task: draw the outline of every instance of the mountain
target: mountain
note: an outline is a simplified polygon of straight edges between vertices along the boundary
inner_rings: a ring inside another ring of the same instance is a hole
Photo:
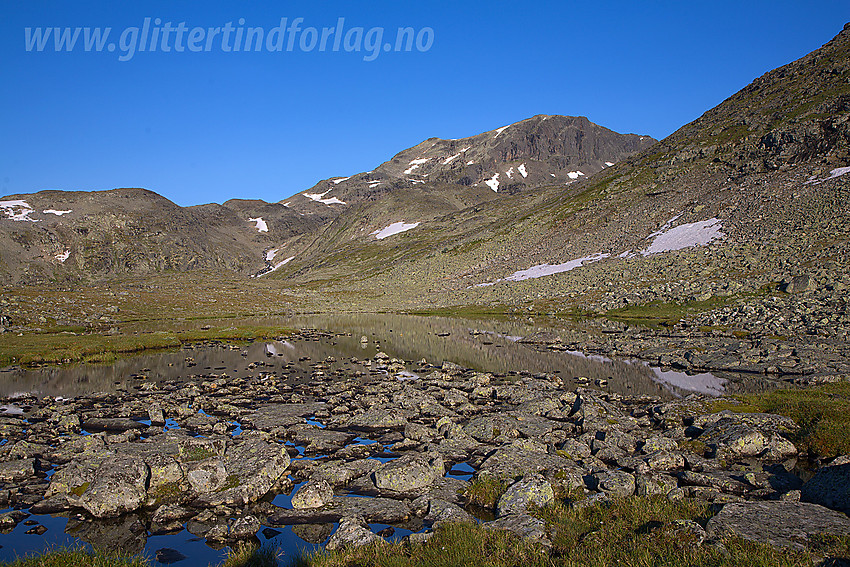
[[[376,199],[395,190],[416,188],[423,185],[454,185],[477,189],[473,201],[481,202],[492,198],[491,193],[514,193],[543,186],[570,183],[593,174],[656,142],[652,137],[632,134],[622,135],[595,124],[584,117],[538,115],[523,121],[467,138],[449,140],[430,138],[415,146],[402,151],[371,171],[350,176],[327,179],[283,202],[298,210],[315,212],[324,208],[339,212],[349,206]]]
[[[850,167],[850,27],[813,53],[762,76],[701,117],[651,147],[566,183],[563,172],[586,166],[562,166],[559,181],[501,196],[501,190],[485,200],[487,179],[498,171],[500,181],[530,155],[481,169],[468,189],[482,190],[480,202],[417,206],[420,194],[438,202],[454,196],[463,169],[441,163],[465,146],[439,141],[425,142],[373,171],[406,182],[409,195],[395,188],[387,195],[366,195],[360,177],[314,188],[342,201],[338,217],[321,230],[309,247],[287,253],[294,258],[274,276],[294,285],[320,286],[332,297],[346,297],[346,307],[363,309],[469,305],[537,304],[548,311],[592,310],[605,311],[643,302],[754,295],[798,274],[815,273],[825,286],[840,285],[841,272],[850,266],[847,189]],[[497,135],[495,131],[480,138],[494,145],[509,129]],[[531,170],[550,162],[542,158]],[[547,123],[536,117],[530,125]],[[352,181],[359,184],[345,193]]]
[[[4,283],[33,283],[53,279],[83,279],[159,272],[168,270],[223,269],[246,273],[258,272],[266,265],[261,253],[275,243],[314,230],[321,220],[291,211],[280,205],[247,201],[230,202],[226,205],[213,204],[184,208],[151,191],[140,189],[116,189],[108,191],[43,191],[33,194],[13,195],[0,199],[0,277]],[[250,218],[268,218],[272,223],[261,227]]]
[[[541,116],[463,140],[432,139],[402,152],[373,171],[344,179],[334,178],[279,203],[243,199],[183,208],[152,192],[140,189],[87,192],[43,191],[35,194],[3,196],[0,203],[0,281],[30,283],[56,278],[86,279],[117,275],[142,274],[166,270],[225,269],[253,276],[265,276],[313,245],[342,212],[355,216],[364,204],[380,201],[384,212],[364,218],[366,229],[395,210],[426,215],[445,214],[546,183],[566,183],[593,173],[654,142],[652,138],[630,134],[623,136],[578,117]]]

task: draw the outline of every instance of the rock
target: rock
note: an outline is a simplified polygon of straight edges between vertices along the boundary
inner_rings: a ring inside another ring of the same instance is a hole
[[[187,474],[187,478],[190,486],[194,491],[203,494],[207,494],[212,493],[224,486],[227,482],[228,476],[223,459],[216,457],[197,462],[192,464]]]
[[[106,431],[111,432],[122,432],[132,430],[136,430],[147,429],[146,425],[128,418],[90,418],[83,421],[82,428],[90,432]]]
[[[98,518],[113,518],[139,509],[145,501],[147,483],[150,477],[150,472],[146,464],[135,459],[122,456],[117,456],[105,459],[97,469],[90,485],[80,496],[80,503],[89,513]]]
[[[362,517],[367,521],[373,523],[397,523],[407,520],[411,514],[409,506],[402,501],[382,497],[372,498],[365,498],[353,496],[333,497],[331,502],[319,508],[286,510],[280,509],[270,515],[268,520],[270,525],[294,525],[302,523],[317,523],[338,522],[342,518],[352,516]]]
[[[0,463],[0,481],[5,482],[19,481],[33,476],[36,474],[34,458],[22,459]]]
[[[801,500],[821,505],[831,509],[850,514],[850,462],[822,467],[816,472],[813,478],[804,484],[801,490]],[[842,462],[846,460],[846,455],[844,460],[840,457],[837,461]]]
[[[543,507],[554,501],[554,492],[551,484],[539,475],[528,475],[510,486],[500,498],[497,504],[497,517],[513,514],[526,514],[531,507]]]
[[[639,496],[666,495],[677,487],[677,482],[676,478],[666,474],[651,473],[646,475],[635,475],[635,494]]]
[[[726,504],[720,512],[709,521],[706,530],[709,536],[718,538],[735,535],[754,542],[767,543],[777,547],[787,547],[804,550],[811,537],[820,534],[847,535],[850,531],[850,518],[840,513],[816,504],[778,501],[767,501],[763,502],[746,502]]]
[[[511,514],[483,524],[486,529],[497,529],[511,532],[522,538],[538,542],[547,546],[551,545],[548,539],[545,522],[537,518],[524,514]]]
[[[636,485],[635,476],[625,471],[617,470],[610,470],[592,475],[596,482],[596,488],[601,492],[613,497],[627,497],[634,494]]]
[[[384,540],[369,530],[364,519],[356,516],[354,517],[347,517],[342,519],[338,528],[330,538],[324,549],[331,551],[348,548],[359,547],[372,544]]]
[[[152,425],[159,426],[165,425],[166,422],[164,412],[162,408],[159,404],[152,404],[148,410],[148,415]]]
[[[785,431],[793,427],[793,423],[787,424],[787,418],[765,414],[725,414],[721,411],[720,417],[705,429],[698,439],[715,449],[716,456],[723,458],[755,457],[760,456],[774,460],[780,460],[796,455],[797,451],[793,444],[782,436],[779,431]]]
[[[437,479],[442,477],[445,471],[443,459],[440,454],[433,452],[419,454],[407,454],[397,459],[384,464],[373,473],[375,485],[379,489],[399,493],[410,493],[427,487],[433,484]]]
[[[260,521],[254,515],[246,515],[232,521],[229,525],[229,537],[232,539],[248,539],[254,537],[261,527]]]
[[[782,290],[788,293],[797,293],[815,290],[817,286],[815,280],[805,273],[804,275],[795,276],[785,281],[782,286]]]
[[[400,430],[406,428],[407,420],[403,412],[397,409],[377,408],[372,408],[361,414],[354,417],[349,424],[351,428],[367,431],[373,431],[389,429],[393,429]]]
[[[90,544],[96,548],[120,551],[125,554],[136,555],[141,554],[147,541],[147,531],[144,525],[136,515],[130,514],[116,519],[94,520],[96,521],[84,520],[73,517],[69,519],[65,527],[65,532]]]
[[[224,456],[224,464],[227,475],[226,483],[214,492],[201,495],[196,502],[201,505],[212,506],[220,505],[239,506],[255,502],[264,496],[275,484],[286,471],[290,463],[290,459],[284,445],[268,443],[262,440],[250,438],[234,446],[229,446]]]
[[[323,480],[311,481],[305,484],[292,496],[291,501],[293,508],[300,509],[318,508],[330,502],[333,498],[333,489],[327,482]]]

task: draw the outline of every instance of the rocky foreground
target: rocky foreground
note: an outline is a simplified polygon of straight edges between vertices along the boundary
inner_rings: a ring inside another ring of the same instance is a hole
[[[575,506],[599,506],[614,498],[635,495],[662,495],[673,500],[691,498],[717,503],[719,512],[705,525],[688,526],[708,543],[732,534],[756,541],[799,548],[817,533],[850,534],[850,456],[840,457],[813,470],[789,439],[796,427],[790,419],[776,415],[717,412],[717,399],[695,396],[668,402],[645,396],[629,398],[574,386],[573,378],[523,372],[500,375],[478,373],[447,362],[439,366],[392,359],[379,352],[373,359],[313,362],[311,379],[295,381],[263,359],[252,363],[253,375],[245,378],[210,373],[162,383],[140,380],[135,389],[61,399],[26,396],[5,400],[6,412],[0,419],[0,504],[14,509],[0,516],[0,529],[10,530],[23,520],[32,526],[27,533],[44,533],[38,514],[64,514],[70,518],[65,531],[85,540],[138,553],[149,535],[188,531],[215,545],[254,539],[259,531],[272,538],[275,527],[290,525],[302,539],[336,548],[373,542],[393,534],[394,527],[374,534],[366,523],[387,524],[412,531],[410,542],[426,541],[440,523],[486,518],[485,527],[506,530],[549,545],[547,525],[532,514],[535,508],[565,497]],[[504,491],[487,512],[470,504],[479,488],[500,482]]]

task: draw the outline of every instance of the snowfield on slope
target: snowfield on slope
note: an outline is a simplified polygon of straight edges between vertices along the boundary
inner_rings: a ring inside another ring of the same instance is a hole
[[[19,221],[39,222],[35,219],[29,218],[29,215],[34,212],[34,208],[25,201],[21,200],[9,200],[5,201],[0,201],[0,209],[6,216],[10,220]]]
[[[582,266],[586,263],[592,263],[610,256],[606,253],[599,253],[554,265],[548,264],[542,264],[533,266],[525,270],[516,271],[511,275],[493,282],[477,284],[471,287],[482,287],[491,286],[503,281],[520,281],[548,276],[569,271]]]
[[[333,204],[347,204],[336,197],[333,197],[326,199],[323,197],[332,190],[328,188],[328,190],[321,194],[302,194],[307,198],[312,200],[329,206]]]
[[[721,231],[722,225],[720,220],[716,218],[680,225],[673,228],[668,228],[679,216],[670,220],[658,231],[651,234],[650,238],[654,237],[651,245],[640,253],[644,256],[665,252],[679,250],[693,246],[706,245],[714,240],[722,238],[726,235]]]
[[[375,235],[377,239],[381,240],[386,238],[412,229],[418,226],[421,222],[411,223],[405,223],[401,221],[389,225],[382,229],[372,232],[371,235]]]
[[[266,221],[261,217],[255,218],[249,218],[247,222],[252,222],[256,223],[256,229],[260,232],[268,232],[268,226]]]

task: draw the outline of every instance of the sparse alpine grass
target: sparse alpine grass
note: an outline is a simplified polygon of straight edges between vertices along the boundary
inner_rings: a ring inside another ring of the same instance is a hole
[[[850,537],[815,538],[806,551],[783,550],[735,538],[699,545],[698,536],[688,531],[689,521],[704,525],[712,514],[711,505],[690,500],[673,503],[662,497],[631,497],[608,504],[575,509],[559,504],[536,512],[549,524],[552,543],[551,551],[509,533],[484,528],[472,523],[441,525],[432,538],[423,545],[406,545],[399,543],[381,543],[365,547],[332,552],[321,551],[303,556],[292,563],[293,567],[498,567],[530,566],[562,567],[659,566],[682,567],[737,567],[741,565],[765,567],[810,567],[822,558],[850,558]]]

